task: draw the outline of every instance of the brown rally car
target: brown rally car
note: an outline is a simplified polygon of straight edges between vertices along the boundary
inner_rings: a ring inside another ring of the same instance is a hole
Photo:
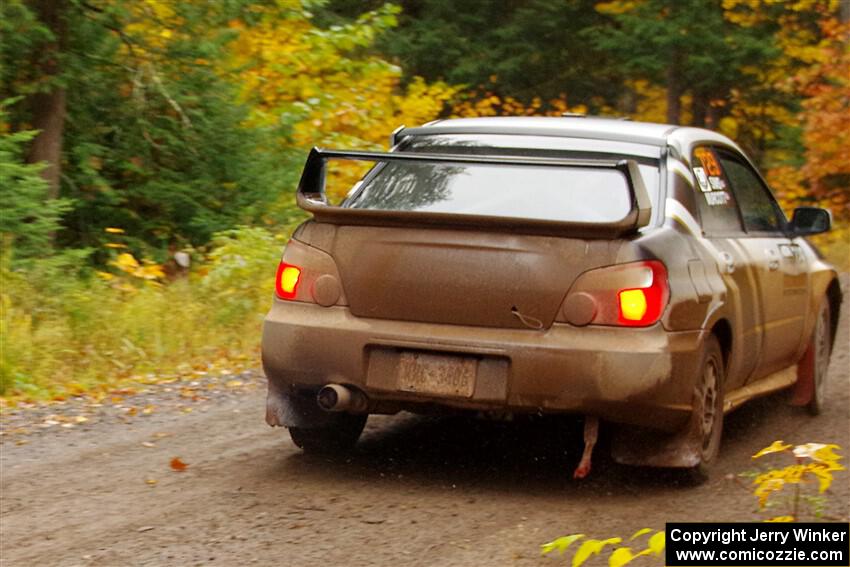
[[[586,117],[452,119],[394,132],[389,153],[311,150],[297,192],[298,204],[314,216],[295,231],[278,268],[275,300],[264,324],[262,359],[268,380],[267,423],[288,428],[295,443],[306,451],[337,451],[354,445],[370,413],[429,412],[445,408],[497,413],[583,413],[586,448],[577,476],[587,474],[599,418],[612,425],[614,458],[622,463],[687,468],[702,476],[718,453],[724,414],[753,397],[795,385],[795,402],[817,413],[824,402],[824,381],[842,297],[836,272],[803,237],[830,229],[830,213],[819,208],[798,208],[788,222],[756,169],[732,140],[704,129]],[[338,161],[374,164],[338,205],[331,204],[324,189]]]

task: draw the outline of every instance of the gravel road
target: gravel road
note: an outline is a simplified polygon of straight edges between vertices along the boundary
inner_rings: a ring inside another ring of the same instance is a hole
[[[372,417],[354,455],[333,459],[304,456],[290,441],[285,431],[265,426],[262,378],[252,373],[157,386],[94,404],[83,399],[58,406],[3,412],[0,442],[0,563],[4,567],[41,565],[291,565],[567,565],[565,558],[539,556],[539,545],[563,534],[582,532],[594,537],[627,536],[642,527],[663,529],[666,521],[738,521],[762,519],[742,472],[755,470],[750,455],[778,438],[792,443],[833,442],[850,451],[850,387],[847,312],[845,308],[831,366],[828,405],[823,415],[813,418],[788,404],[784,393],[757,400],[728,416],[722,456],[709,484],[690,488],[671,473],[618,466],[605,456],[604,438],[588,480],[574,481],[570,475],[582,451],[580,425],[575,420],[541,419],[500,423],[461,418]],[[846,521],[850,515],[850,474],[838,475],[825,512],[829,518]],[[170,466],[174,457],[187,466],[181,473]]]

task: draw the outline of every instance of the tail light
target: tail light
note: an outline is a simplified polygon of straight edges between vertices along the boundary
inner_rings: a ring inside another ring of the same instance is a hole
[[[275,281],[275,292],[277,297],[284,300],[317,304],[328,307],[334,305],[347,305],[347,301],[343,292],[337,267],[332,257],[327,252],[292,238],[287,244],[281,261],[278,266]]]
[[[557,320],[580,326],[591,324],[642,327],[652,325],[660,319],[669,300],[669,287],[667,271],[663,263],[656,260],[651,260],[618,265],[587,271],[578,278],[567,295]]]
[[[301,275],[301,268],[281,261],[278,267],[276,277],[276,295],[282,299],[294,299],[297,294],[297,290]]]

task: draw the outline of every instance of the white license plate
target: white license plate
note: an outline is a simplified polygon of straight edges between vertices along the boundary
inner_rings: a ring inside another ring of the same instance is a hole
[[[400,357],[399,370],[399,389],[403,391],[445,396],[464,397],[471,397],[474,391],[475,381],[477,370],[477,359],[468,357],[430,354],[411,352],[403,352]]]

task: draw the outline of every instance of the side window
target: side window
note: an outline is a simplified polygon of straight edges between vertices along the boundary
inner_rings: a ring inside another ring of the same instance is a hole
[[[695,148],[692,158],[693,172],[698,184],[698,190],[697,201],[704,232],[709,236],[717,236],[738,235],[743,233],[743,229],[735,198],[731,191],[727,178],[720,166],[715,150],[709,147],[702,146]]]
[[[717,150],[717,154],[740,207],[745,229],[749,232],[782,232],[786,221],[781,211],[767,188],[753,168],[734,153],[726,150]]]

